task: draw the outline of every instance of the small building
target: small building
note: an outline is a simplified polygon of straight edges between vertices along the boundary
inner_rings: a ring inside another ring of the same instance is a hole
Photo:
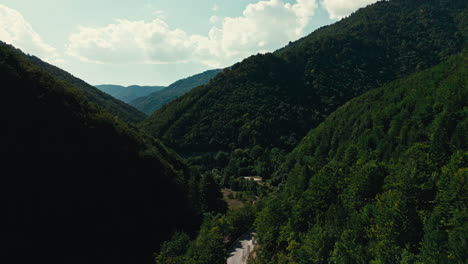
[[[244,176],[243,178],[246,180],[252,180],[256,182],[257,183],[261,183],[263,181],[262,178],[263,177],[257,176]]]

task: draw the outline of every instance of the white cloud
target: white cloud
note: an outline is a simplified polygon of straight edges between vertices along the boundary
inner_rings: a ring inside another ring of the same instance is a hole
[[[213,15],[214,16],[211,16],[209,20],[211,24],[217,24],[220,20],[221,19],[217,16]]]
[[[165,63],[198,62],[214,67],[226,66],[247,56],[259,52],[272,51],[285,45],[290,41],[298,39],[304,35],[303,30],[308,24],[317,7],[316,0],[296,0],[295,4],[285,3],[281,0],[269,0],[247,5],[241,16],[221,18],[212,15],[210,22],[214,24],[207,35],[191,35],[180,29],[172,29],[160,18],[149,22],[140,21],[118,20],[114,23],[100,28],[81,27],[78,31],[70,36],[67,53],[87,61],[102,63]]]
[[[71,35],[69,39],[69,44],[67,47],[67,54],[78,57],[85,61],[90,61],[104,63],[158,63],[181,62],[185,61],[190,56],[193,45],[189,40],[190,38],[184,31],[176,29],[172,31],[167,24],[160,19],[156,19],[151,22],[147,23],[143,21],[118,20],[115,24],[111,24],[105,27],[99,28],[91,28],[83,27],[79,28],[79,32]]]
[[[153,11],[152,14],[156,17],[161,19],[165,19],[166,16],[165,15],[164,11],[160,10],[155,10],[157,11]]]
[[[216,4],[214,4],[213,8],[212,6],[212,11],[217,12],[219,10],[219,6]]]
[[[366,5],[374,3],[378,1],[379,0],[323,0],[322,2],[322,6],[326,9],[329,14],[330,18],[335,19],[339,19],[349,15],[353,12],[357,10],[358,8],[365,7]]]
[[[50,62],[56,62],[60,60],[56,49],[46,43],[41,37],[24,18],[19,12],[0,4],[0,40],[13,45],[21,49],[25,52],[32,54]]]
[[[303,30],[308,23],[316,8],[316,2],[313,0],[298,0],[294,5],[286,4],[279,0],[272,0],[268,1],[263,1],[253,4],[249,4],[243,12],[243,16],[232,18],[225,18],[221,29],[211,29],[218,30],[221,38],[221,47],[223,51],[232,56],[243,56],[247,55],[253,51],[270,51],[280,47],[286,44],[291,40],[295,40],[304,34]]]

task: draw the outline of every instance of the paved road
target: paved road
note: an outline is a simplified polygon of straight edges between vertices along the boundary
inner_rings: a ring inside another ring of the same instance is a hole
[[[253,238],[255,234],[256,233],[253,232],[245,234],[237,240],[231,248],[229,254],[229,256],[227,260],[227,264],[247,264],[248,257],[250,253],[251,253],[255,246],[254,240]]]

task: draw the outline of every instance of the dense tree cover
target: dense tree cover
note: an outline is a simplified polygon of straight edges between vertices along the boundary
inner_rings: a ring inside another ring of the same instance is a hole
[[[165,88],[164,86],[144,86],[132,85],[127,87],[119,85],[103,84],[105,85],[96,85],[95,87],[117,99],[118,99],[126,103],[130,103],[131,101],[140,97],[143,97],[155,92],[159,91]]]
[[[468,142],[467,138],[468,116],[468,52],[464,52],[433,68],[389,84],[350,101],[333,113],[319,126],[308,134],[288,158],[282,169],[287,175],[287,179],[278,192],[272,195],[256,219],[256,228],[260,245],[255,263],[389,263],[465,263],[468,258]]]
[[[223,71],[208,84],[197,88],[160,109],[142,123],[142,128],[161,139],[185,157],[189,157],[191,162],[207,169],[220,168],[229,176],[244,175],[259,175],[268,178],[282,161],[285,154],[292,150],[307,132],[321,122],[330,113],[350,99],[372,89],[412,73],[435,65],[452,54],[460,52],[466,45],[468,38],[468,21],[467,2],[463,0],[393,0],[378,2],[333,25],[320,29],[308,36],[272,54],[253,56]]]
[[[204,221],[198,234],[195,239],[191,240],[187,234],[183,233],[175,233],[171,239],[163,244],[160,252],[155,256],[156,264],[224,264],[229,253],[228,250],[238,237],[252,228],[255,218],[257,206],[248,205],[240,209],[228,211],[225,215],[217,215],[209,214],[205,215]]]
[[[47,63],[34,56],[27,56],[29,61],[59,80],[66,82],[81,90],[88,100],[103,108],[107,112],[120,118],[124,121],[136,123],[142,121],[146,117],[145,114],[136,109],[128,104],[116,99],[93,86],[65,71],[53,65]]]
[[[0,189],[0,263],[153,263],[153,254],[159,247],[162,241],[168,239],[174,230],[194,231],[201,222],[201,214],[206,211],[214,211],[210,204],[218,205],[218,197],[211,195],[215,186],[191,171],[180,157],[157,140],[144,134],[131,123],[126,123],[106,112],[88,99],[85,92],[69,83],[56,78],[33,63],[21,52],[5,44],[0,44],[0,79],[3,85],[0,100],[1,126],[0,135],[1,176]]]
[[[207,83],[217,75],[222,70],[216,69],[215,70],[211,70],[183,79],[177,81],[167,87],[163,90],[154,92],[146,96],[132,100],[130,104],[141,111],[149,115],[160,108],[164,105],[172,101],[196,87]]]

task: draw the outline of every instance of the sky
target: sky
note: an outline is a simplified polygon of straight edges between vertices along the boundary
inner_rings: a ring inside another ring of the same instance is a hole
[[[227,67],[253,54],[271,52],[309,34],[319,27],[333,23],[357,10],[378,0],[179,0],[0,0],[0,40],[10,44],[55,65],[92,84],[149,85],[167,85],[175,81],[210,69]]]

